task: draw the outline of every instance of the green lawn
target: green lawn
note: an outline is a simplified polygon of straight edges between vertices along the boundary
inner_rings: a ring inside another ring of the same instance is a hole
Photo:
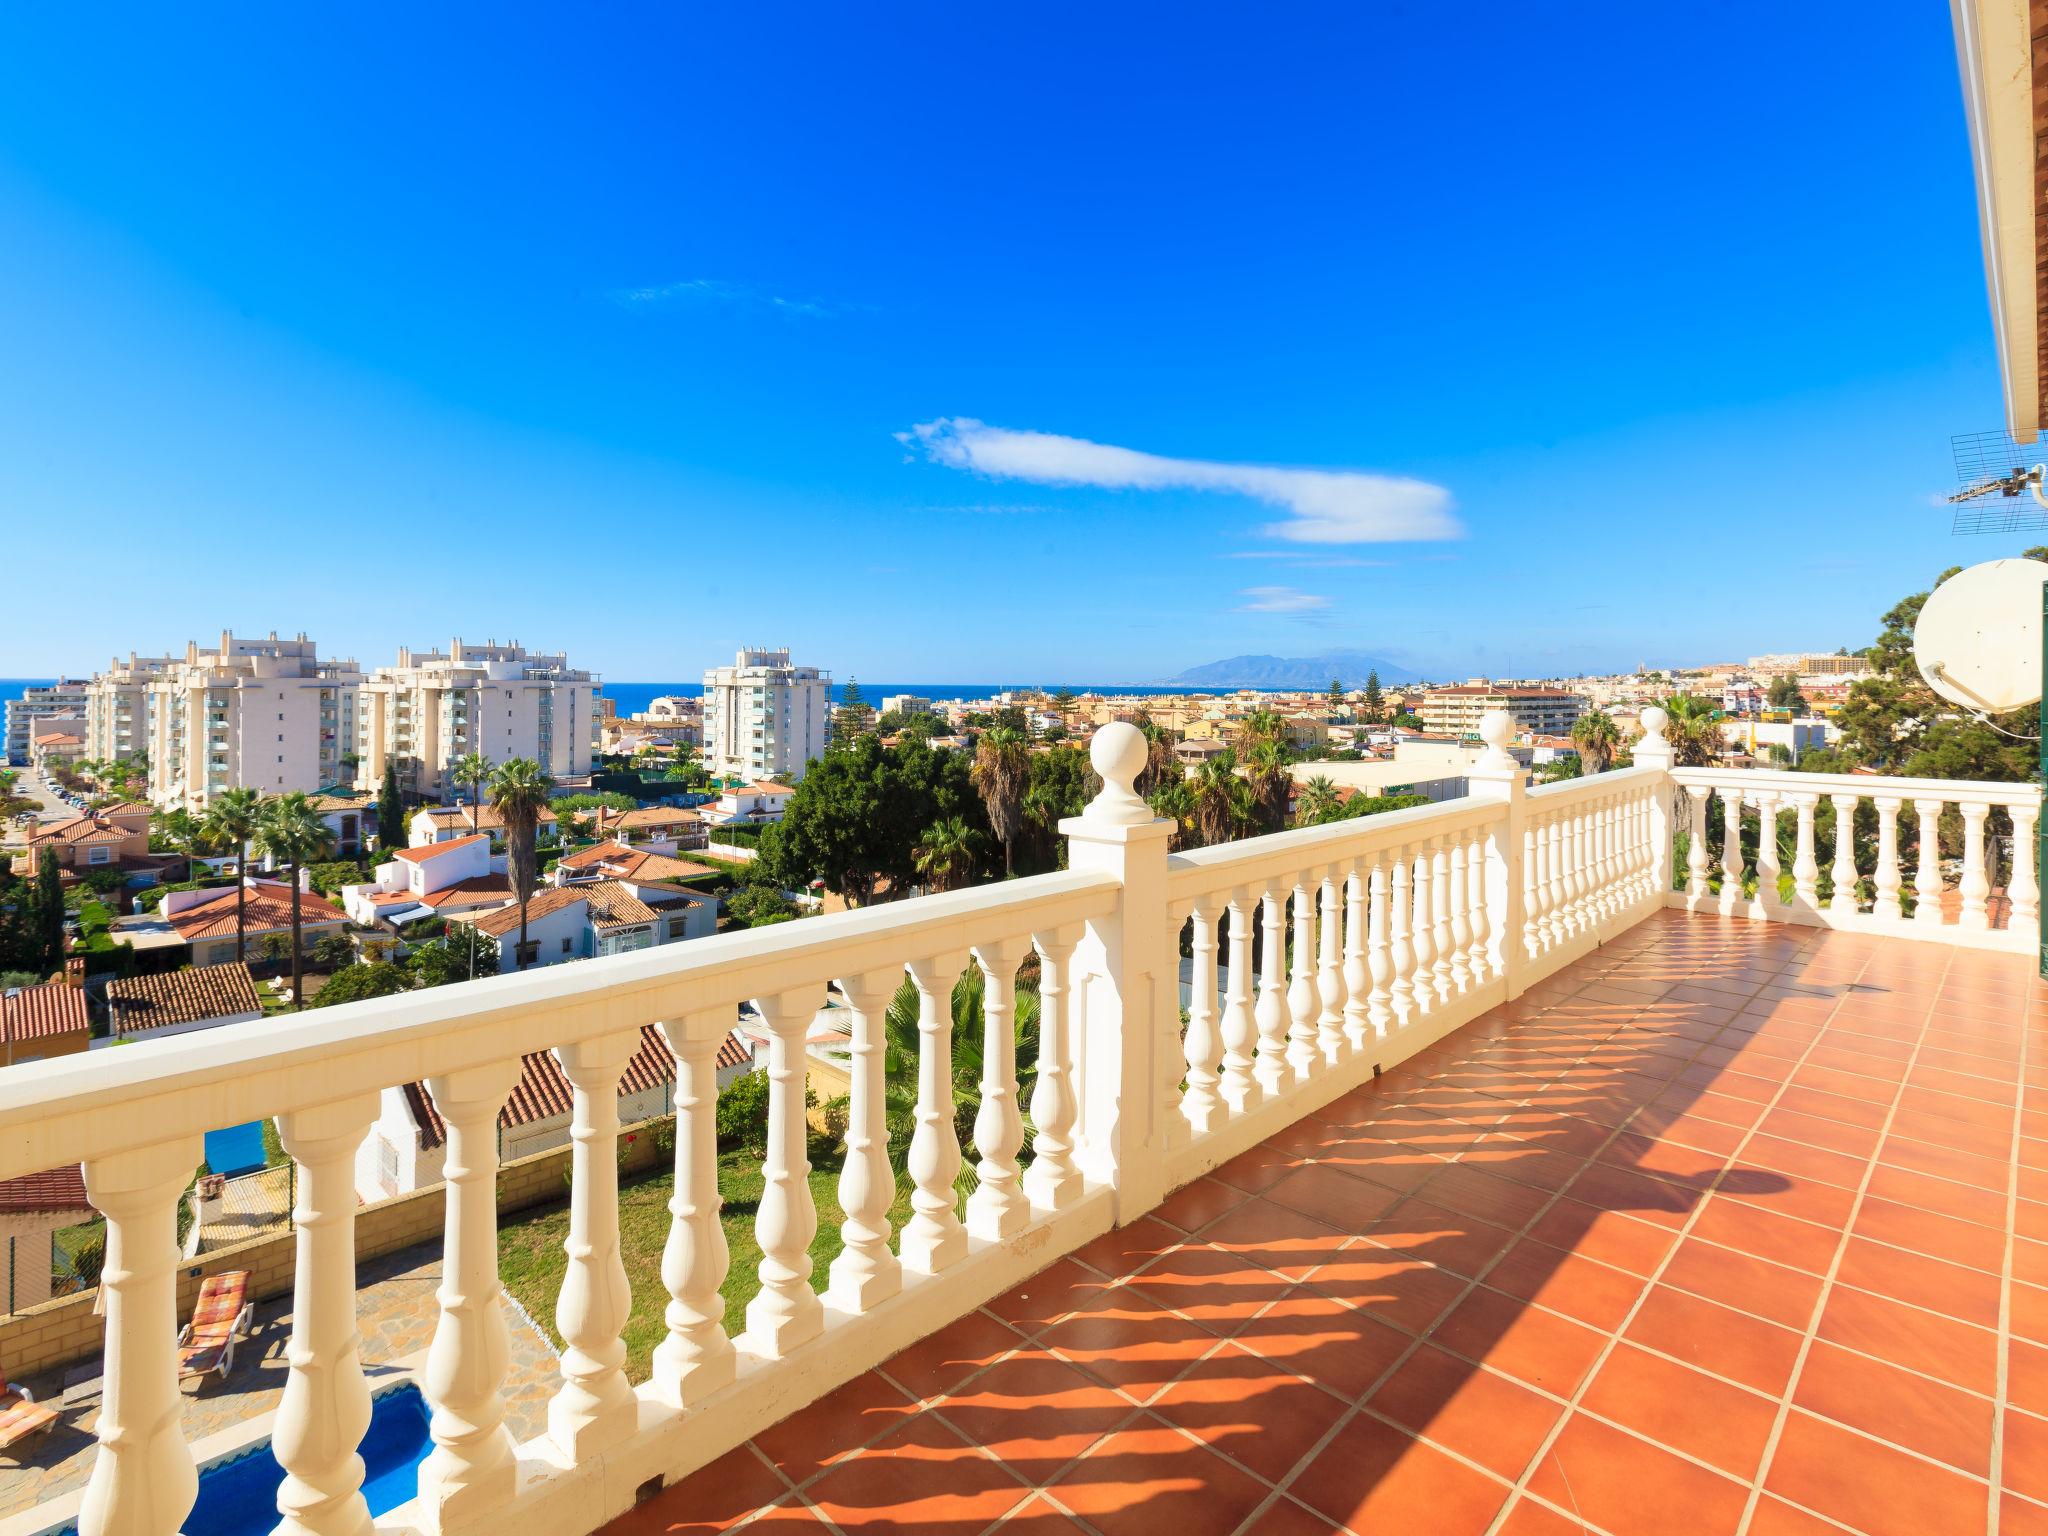
[[[645,1174],[621,1186],[620,1203],[622,1250],[632,1293],[632,1311],[623,1335],[628,1348],[627,1373],[635,1383],[648,1379],[652,1352],[665,1336],[664,1310],[669,1299],[660,1274],[661,1257],[671,1220],[667,1207],[673,1184],[672,1170]],[[553,1317],[565,1264],[568,1209],[565,1205],[515,1216],[501,1225],[499,1239],[500,1275],[507,1290],[560,1346]],[[721,1154],[719,1179],[723,1200],[722,1221],[732,1261],[723,1287],[728,1331],[736,1333],[744,1326],[744,1307],[758,1289],[757,1267],[761,1254],[754,1235],[755,1214],[763,1185],[759,1152],[742,1149]],[[814,1158],[809,1181],[818,1216],[818,1233],[811,1246],[814,1288],[823,1288],[829,1263],[841,1250],[837,1185],[842,1154],[836,1149]],[[909,1184],[899,1171],[891,1224],[898,1232],[910,1216]],[[963,1195],[973,1187],[972,1152],[966,1149],[958,1187]]]

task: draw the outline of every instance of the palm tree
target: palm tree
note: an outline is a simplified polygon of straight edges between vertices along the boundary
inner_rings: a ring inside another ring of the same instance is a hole
[[[913,854],[914,866],[930,891],[940,892],[952,890],[969,883],[978,854],[979,833],[958,816],[944,817],[928,826]]]
[[[1142,715],[1136,723],[1147,742],[1147,762],[1137,777],[1134,787],[1137,793],[1148,798],[1157,790],[1183,778],[1175,753],[1172,733],[1154,723],[1148,715]]]
[[[1326,775],[1319,774],[1312,777],[1303,787],[1297,803],[1297,824],[1304,826],[1320,824],[1333,818],[1341,805],[1337,785]]]
[[[322,857],[331,847],[333,837],[306,793],[294,791],[262,803],[256,842],[267,858],[286,867],[290,881],[292,986],[294,1010],[303,1007],[303,961],[300,869]]]
[[[1236,744],[1241,752],[1247,752],[1261,742],[1280,743],[1284,741],[1285,729],[1280,715],[1273,710],[1262,709],[1249,712],[1238,724],[1236,731]]]
[[[1683,767],[1710,767],[1717,759],[1722,748],[1717,709],[1707,700],[1679,692],[1666,698],[1662,706],[1669,717],[1666,736],[1673,748],[1675,765]]]
[[[986,982],[978,965],[970,965],[955,983],[950,998],[955,1126],[963,1146],[971,1146],[973,1125],[979,1109],[985,1058],[984,1000]],[[907,1127],[915,1110],[918,1076],[920,999],[914,983],[906,976],[886,1008],[884,1022],[886,1104],[888,1117],[894,1127]],[[1035,1080],[1039,1030],[1039,997],[1035,987],[1020,985],[1015,989],[1013,1019],[1016,1053],[1017,1104],[1027,1106]]]
[[[1240,837],[1253,821],[1255,805],[1252,787],[1237,771],[1236,754],[1227,747],[1203,764],[1190,782],[1194,806],[1193,822],[1200,844],[1214,845]]]
[[[234,848],[237,856],[237,892],[236,915],[237,961],[246,961],[246,901],[249,845],[261,832],[264,809],[261,793],[250,786],[224,790],[207,810],[204,822],[205,833],[220,846]]]
[[[1604,712],[1595,710],[1581,715],[1573,724],[1570,734],[1588,774],[1599,774],[1609,769],[1621,744],[1621,734],[1612,717]]]
[[[523,969],[529,961],[527,917],[528,905],[536,887],[535,849],[540,813],[546,809],[553,781],[532,758],[512,758],[497,768],[489,780],[490,801],[500,817],[507,846],[510,881],[520,906],[520,936],[515,968]]]
[[[480,812],[483,789],[491,780],[492,766],[486,756],[479,751],[472,751],[455,761],[450,770],[450,777],[456,785],[466,787],[469,792],[473,836],[480,830]]]
[[[1013,873],[1015,845],[1021,832],[1023,799],[1029,778],[1030,751],[1026,734],[1012,727],[998,726],[981,733],[976,745],[972,779],[980,792],[992,826],[1003,847],[1005,878]]]
[[[1292,782],[1285,746],[1275,738],[1260,736],[1254,740],[1244,755],[1245,776],[1250,788],[1259,824],[1267,833],[1284,828]]]
[[[1201,840],[1196,825],[1198,809],[1194,788],[1188,779],[1181,777],[1163,783],[1148,796],[1148,803],[1155,814],[1175,823],[1169,845],[1170,851],[1178,851],[1191,846],[1200,846]]]

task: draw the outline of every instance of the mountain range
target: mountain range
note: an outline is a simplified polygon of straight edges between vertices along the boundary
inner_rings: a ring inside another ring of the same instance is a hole
[[[1322,690],[1335,678],[1346,688],[1361,688],[1374,671],[1383,685],[1416,681],[1414,670],[1361,652],[1338,650],[1307,657],[1284,657],[1254,654],[1240,655],[1192,667],[1164,681],[1181,687],[1244,688],[1273,691]]]

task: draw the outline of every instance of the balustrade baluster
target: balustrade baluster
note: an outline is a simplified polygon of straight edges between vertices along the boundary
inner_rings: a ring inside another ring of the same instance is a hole
[[[1446,854],[1450,913],[1447,920],[1450,949],[1448,975],[1452,993],[1462,995],[1470,990],[1475,980],[1471,961],[1472,925],[1468,909],[1469,894],[1466,869],[1468,835],[1461,833],[1453,836]]]
[[[1547,842],[1539,821],[1524,827],[1522,858],[1520,864],[1523,893],[1524,949],[1532,961],[1549,948],[1547,930],[1544,923],[1544,907],[1547,888],[1543,870]]]
[[[2011,908],[2008,920],[2009,929],[2023,931],[2037,925],[2039,916],[2039,887],[2035,856],[2035,831],[2039,814],[2036,804],[2030,801],[2007,805],[2012,827],[2012,855],[2008,886]]]
[[[1930,926],[1942,925],[1942,883],[1939,866],[1939,822],[1943,801],[1934,798],[1914,800],[1919,837],[1914,887],[1915,906],[1914,921]]]
[[[425,1087],[446,1128],[444,1247],[438,1317],[421,1383],[432,1410],[430,1431],[435,1447],[420,1465],[417,1490],[431,1530],[466,1525],[511,1499],[516,1488],[517,1468],[513,1440],[505,1427],[502,1389],[509,1365],[509,1335],[503,1315],[498,1266],[496,1215],[497,1118],[521,1071],[517,1060],[468,1068],[426,1080]]]
[[[1253,1073],[1253,1045],[1256,1034],[1251,1004],[1252,894],[1248,887],[1239,887],[1228,893],[1229,945],[1226,970],[1225,995],[1221,1026],[1222,1055],[1220,1093],[1230,1113],[1240,1113],[1256,1099],[1257,1089]]]
[[[371,1400],[357,1350],[354,1165],[356,1154],[378,1113],[379,1098],[369,1095],[281,1115],[276,1120],[281,1145],[296,1165],[293,1223],[295,1236],[291,1335],[284,1354],[290,1369],[271,1432],[272,1451],[285,1476],[277,1492],[278,1536],[368,1536],[374,1525],[361,1489],[365,1467],[358,1449],[371,1421]]]
[[[1411,859],[1414,913],[1409,936],[1413,959],[1411,983],[1414,1006],[1419,1014],[1433,1013],[1438,1003],[1436,989],[1433,896],[1433,862],[1434,840],[1424,840],[1415,845]]]
[[[1609,914],[1612,890],[1608,858],[1607,832],[1609,809],[1609,798],[1601,794],[1590,804],[1586,811],[1588,856],[1587,899],[1587,921],[1596,931]]]
[[[1389,956],[1391,967],[1389,998],[1396,1028],[1403,1029],[1408,1026],[1416,1011],[1412,980],[1415,961],[1409,933],[1412,903],[1410,849],[1404,846],[1393,853],[1389,909]]]
[[[1710,789],[1702,785],[1687,785],[1686,790],[1688,798],[1689,831],[1686,864],[1686,903],[1688,911],[1696,911],[1703,902],[1706,892],[1707,875],[1710,864],[1706,834],[1706,805]]]
[[[1018,939],[977,947],[973,953],[983,975],[983,1072],[974,1131],[977,1152],[976,1185],[967,1203],[967,1226],[971,1235],[996,1240],[1011,1236],[1029,1221],[1029,1203],[1022,1190],[1018,1160],[1024,1138],[1016,1077],[1015,1044],[1015,974],[1027,941]]]
[[[1030,1105],[1034,1128],[1033,1161],[1024,1178],[1025,1191],[1036,1207],[1054,1211],[1066,1208],[1082,1191],[1082,1179],[1074,1158],[1074,1132],[1078,1117],[1078,1096],[1070,1071],[1081,1044],[1067,1012],[1078,991],[1069,981],[1069,966],[1082,930],[1074,926],[1037,934],[1034,940],[1040,959],[1040,1030],[1038,1070]]]
[[[594,1457],[633,1433],[638,1405],[623,1370],[627,1352],[621,1334],[630,1316],[631,1294],[620,1247],[617,1166],[618,1084],[642,1037],[638,1030],[616,1032],[556,1048],[554,1054],[572,1088],[570,1222],[564,1245],[566,1265],[557,1303],[557,1330],[565,1345],[561,1358],[562,1384],[548,1405],[549,1436],[572,1464]]]
[[[1812,911],[1818,908],[1818,867],[1815,849],[1815,825],[1818,796],[1813,794],[1795,794],[1792,799],[1796,814],[1796,837],[1793,873],[1795,885],[1795,903],[1804,910]]]
[[[1430,858],[1432,881],[1432,944],[1434,952],[1431,975],[1438,1004],[1447,1003],[1454,990],[1452,964],[1453,930],[1449,913],[1453,891],[1449,876],[1448,838],[1432,839]]]
[[[1222,1044],[1217,1014],[1216,949],[1212,897],[1198,897],[1192,909],[1192,977],[1184,1044],[1186,1086],[1181,1098],[1181,1110],[1193,1132],[1203,1135],[1221,1123],[1224,1105],[1219,1091]]]
[[[808,1251],[819,1222],[808,1178],[806,1088],[806,1040],[810,1026],[824,1000],[822,987],[807,987],[754,999],[769,1034],[769,1101],[762,1193],[754,1225],[761,1256],[757,1269],[761,1287],[746,1307],[746,1341],[759,1356],[777,1360],[823,1331],[823,1306],[810,1283],[813,1262]],[[947,1078],[947,1108],[950,1131],[950,1063]],[[953,1174],[959,1169],[956,1148]]]
[[[1586,931],[1590,925],[1588,905],[1588,857],[1586,831],[1586,810],[1582,806],[1568,813],[1564,826],[1566,862],[1566,908],[1570,931],[1575,936]]]
[[[1343,1028],[1348,1046],[1354,1053],[1364,1049],[1370,1036],[1369,1001],[1370,976],[1366,958],[1369,894],[1369,867],[1362,858],[1353,860],[1346,868],[1343,878],[1345,902],[1345,922],[1343,978],[1345,995]]]
[[[1286,1059],[1288,1011],[1283,980],[1285,961],[1285,914],[1276,888],[1268,884],[1261,896],[1261,951],[1255,1019],[1257,1037],[1253,1073],[1263,1099],[1277,1098],[1292,1075]]]
[[[1900,898],[1901,874],[1898,847],[1898,814],[1901,804],[1900,797],[1886,796],[1874,798],[1878,821],[1876,867],[1874,877],[1875,901],[1872,915],[1882,922],[1899,922],[1903,916]]]
[[[1483,985],[1499,975],[1492,952],[1493,924],[1488,912],[1487,866],[1490,833],[1476,829],[1471,835],[1467,851],[1467,910],[1470,929],[1470,970],[1474,986]]]
[[[1757,911],[1766,914],[1775,912],[1782,904],[1779,886],[1780,863],[1777,839],[1777,824],[1780,807],[1778,797],[1774,792],[1764,791],[1756,794],[1759,822],[1757,865]]]
[[[967,1233],[958,1216],[955,1183],[963,1162],[955,1125],[951,1064],[952,988],[968,960],[965,955],[949,954],[912,961],[909,967],[919,999],[918,1087],[915,1124],[905,1166],[913,1181],[912,1216],[903,1229],[899,1246],[903,1268],[919,1273],[936,1275],[966,1253]]]
[[[850,1017],[850,1076],[846,1154],[837,1188],[843,1219],[840,1226],[842,1250],[829,1266],[826,1299],[844,1312],[859,1314],[901,1291],[901,1268],[889,1245],[893,1230],[888,1215],[897,1190],[888,1150],[885,1011],[904,974],[899,967],[840,978],[839,987]],[[1041,1056],[1041,1074],[1049,1069]]]
[[[1345,1043],[1343,1029],[1345,1003],[1342,964],[1342,911],[1335,871],[1325,870],[1319,884],[1319,946],[1317,986],[1319,1003],[1317,1046],[1325,1063],[1333,1067],[1343,1060]]]
[[[1568,851],[1564,814],[1558,813],[1546,824],[1546,840],[1549,846],[1546,867],[1549,887],[1546,911],[1552,947],[1560,945],[1570,937],[1572,930],[1567,902],[1569,886],[1567,876]]]
[[[1319,1004],[1314,972],[1316,960],[1315,901],[1306,882],[1306,872],[1296,880],[1293,897],[1293,950],[1291,980],[1287,995],[1290,1019],[1288,1033],[1287,1056],[1293,1082],[1305,1083],[1314,1072],[1317,1056],[1317,1020]]]
[[[1740,792],[1722,788],[1718,792],[1722,808],[1724,845],[1721,860],[1721,888],[1718,905],[1722,915],[1733,915],[1740,909],[1744,869],[1741,847],[1741,819],[1742,797]]]
[[[1988,804],[1967,802],[1959,806],[1964,824],[1964,861],[1959,887],[1961,906],[1959,925],[1967,929],[1983,930],[1989,927],[1988,910],[1989,881],[1987,875],[1985,851]]]
[[[671,1299],[665,1310],[666,1336],[652,1356],[652,1382],[659,1398],[674,1409],[685,1409],[733,1381],[736,1355],[724,1327],[725,1304],[721,1292],[731,1259],[720,1216],[716,1131],[716,1055],[733,1022],[730,1007],[692,1015],[686,1022],[662,1022],[657,1026],[676,1061],[674,1183],[668,1206],[671,1219],[661,1263],[662,1279]]]
[[[1371,986],[1368,1002],[1368,1022],[1374,1037],[1385,1038],[1394,1020],[1390,989],[1395,972],[1389,950],[1388,921],[1389,897],[1389,869],[1385,854],[1374,854],[1368,878],[1368,924],[1367,957]]]
[[[99,1303],[105,1315],[103,1389],[95,1433],[99,1441],[79,1513],[80,1536],[149,1536],[179,1531],[197,1496],[197,1470],[182,1431],[176,1337],[177,1207],[203,1152],[200,1137],[192,1137],[85,1162],[86,1199],[105,1217],[105,1244]]]
[[[1860,911],[1857,887],[1859,876],[1855,860],[1854,841],[1855,815],[1860,797],[1853,793],[1835,793],[1829,797],[1835,813],[1834,855],[1831,867],[1832,890],[1829,907],[1835,914],[1853,916]]]

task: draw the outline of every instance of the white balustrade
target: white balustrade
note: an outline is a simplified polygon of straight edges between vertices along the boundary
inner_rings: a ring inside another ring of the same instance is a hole
[[[840,1227],[842,1249],[829,1268],[826,1297],[837,1308],[855,1314],[866,1312],[901,1290],[901,1268],[889,1245],[892,1231],[888,1216],[897,1189],[888,1154],[885,1009],[901,978],[901,970],[879,970],[841,978],[838,985],[850,1018],[850,1074],[846,1152],[837,1189],[843,1217]]]
[[[1688,836],[1686,890],[1688,910],[1696,910],[1704,903],[1710,862],[1706,836],[1707,822],[1706,810],[1709,788],[1704,785],[1687,786],[1689,823]]]
[[[1291,977],[1287,995],[1289,1017],[1287,1059],[1294,1083],[1305,1083],[1311,1077],[1318,1059],[1317,1032],[1319,1001],[1315,977],[1316,954],[1315,899],[1307,882],[1310,877],[1305,871],[1296,881],[1293,890],[1293,951]]]
[[[1394,975],[1389,936],[1390,871],[1385,855],[1375,855],[1369,875],[1367,961],[1371,987],[1368,1003],[1368,1022],[1375,1037],[1384,1039],[1395,1020],[1391,991]]]
[[[1875,903],[1874,915],[1884,922],[1898,922],[1902,919],[1901,888],[1901,870],[1898,847],[1898,815],[1902,801],[1896,796],[1877,796],[1874,801],[1878,818],[1877,861],[1874,876]]]
[[[1409,934],[1413,960],[1411,987],[1416,1011],[1421,1014],[1434,1013],[1438,1003],[1435,975],[1436,950],[1433,899],[1433,869],[1430,840],[1412,845],[1410,860],[1413,883],[1413,919]]]
[[[1414,953],[1410,935],[1412,904],[1410,862],[1405,848],[1394,852],[1389,915],[1389,954],[1391,969],[1389,999],[1396,1028],[1406,1029],[1415,1013],[1416,1005],[1413,989]]]
[[[1082,1179],[1074,1157],[1074,1139],[1078,1116],[1078,1099],[1072,1065],[1076,1056],[1076,1043],[1069,1013],[1075,992],[1068,975],[1079,931],[1069,927],[1036,934],[1034,941],[1040,957],[1040,1038],[1037,1076],[1030,1105],[1034,1128],[1033,1161],[1024,1178],[1026,1193],[1037,1208],[1056,1212],[1068,1208],[1082,1192]]]
[[[1192,979],[1184,1046],[1186,1085],[1180,1106],[1195,1134],[1206,1134],[1221,1122],[1224,1104],[1220,1091],[1220,1069],[1223,1047],[1218,1009],[1215,916],[1207,897],[1196,901],[1192,913]]]
[[[1960,809],[1964,824],[1964,859],[1959,891],[1961,901],[1960,926],[1967,929],[1983,930],[1989,927],[1987,899],[1989,888],[1985,856],[1985,832],[1989,806],[1979,801],[1961,804]]]
[[[757,1267],[759,1289],[746,1308],[746,1332],[750,1348],[767,1359],[779,1359],[823,1330],[823,1306],[810,1281],[812,1262],[808,1249],[817,1231],[818,1218],[808,1179],[806,1089],[806,1039],[810,1024],[825,1000],[821,985],[762,997],[754,1001],[770,1036],[767,1070],[769,1095],[762,1191],[754,1228],[762,1256]],[[950,1071],[944,1084],[944,1107],[950,1132],[952,1101]],[[958,1174],[957,1141],[952,1172]]]
[[[1843,915],[1855,914],[1860,910],[1857,887],[1859,878],[1854,849],[1855,816],[1860,797],[1851,793],[1836,793],[1828,796],[1835,813],[1834,855],[1831,866],[1832,891],[1829,904],[1830,910]]]
[[[1447,1003],[1455,990],[1453,982],[1453,929],[1450,910],[1456,888],[1452,884],[1449,875],[1447,839],[1433,839],[1429,855],[1433,886],[1433,983],[1439,1005]]]
[[[1772,792],[1761,792],[1757,797],[1759,824],[1755,910],[1764,915],[1775,913],[1782,905],[1779,883],[1780,859],[1777,838],[1778,817],[1780,805],[1778,796]]]
[[[2007,807],[2012,827],[2012,854],[2007,890],[2011,905],[2009,928],[2025,930],[2036,928],[2039,920],[2039,887],[2036,866],[2036,831],[2039,813],[2034,805],[2017,803]]]
[[[900,1238],[900,1260],[906,1269],[923,1274],[937,1274],[965,1256],[967,1232],[958,1215],[955,1182],[963,1164],[955,1127],[951,1046],[953,981],[967,965],[967,955],[952,953],[913,960],[908,966],[919,998],[919,1055],[915,1124],[905,1168],[913,1181],[910,1217]]]
[[[1345,1004],[1342,959],[1341,908],[1337,877],[1326,870],[1319,881],[1319,943],[1317,992],[1320,1008],[1317,1020],[1317,1046],[1324,1064],[1334,1067],[1342,1061],[1346,1050],[1343,1029]]]
[[[1281,1096],[1292,1075],[1286,1056],[1289,1012],[1284,983],[1285,920],[1281,898],[1273,885],[1267,884],[1261,898],[1261,952],[1255,1020],[1257,1034],[1254,1073],[1262,1098],[1271,1099]]]
[[[1818,868],[1815,843],[1815,825],[1818,796],[1813,794],[1796,794],[1791,798],[1796,814],[1796,838],[1793,874],[1795,885],[1795,902],[1802,910],[1811,911],[1818,907]]]
[[[549,1405],[550,1435],[571,1462],[598,1455],[633,1431],[638,1409],[623,1369],[627,1350],[621,1335],[630,1314],[630,1291],[620,1245],[617,1171],[618,1087],[626,1065],[642,1041],[638,1030],[618,1032],[555,1048],[555,1055],[573,1089],[570,1226],[564,1244],[567,1262],[557,1305],[557,1328],[566,1345],[560,1361],[564,1383]]]
[[[1721,862],[1722,882],[1717,909],[1724,915],[1733,915],[1742,908],[1744,863],[1741,847],[1741,822],[1742,794],[1724,787],[1719,792],[1723,813],[1723,829],[1724,845]]]
[[[1915,921],[1930,928],[1943,924],[1942,901],[1942,882],[1939,864],[1939,824],[1943,801],[1932,797],[1915,797],[1914,804],[1918,828],[1918,852],[1914,885]]]
[[[1353,1053],[1365,1049],[1371,1032],[1369,998],[1370,976],[1366,958],[1368,913],[1367,904],[1368,867],[1356,859],[1343,872],[1345,922],[1344,930],[1343,986],[1344,990],[1343,1029],[1348,1049]]]
[[[1241,1113],[1254,1102],[1259,1092],[1254,1075],[1254,1044],[1257,1034],[1251,1002],[1253,937],[1252,932],[1253,897],[1249,888],[1239,887],[1230,892],[1228,902],[1229,931],[1225,997],[1220,1028],[1222,1051],[1219,1092],[1232,1113]]]
[[[1470,836],[1466,849],[1467,898],[1465,908],[1469,930],[1470,973],[1473,986],[1484,985],[1497,976],[1492,950],[1493,930],[1487,908],[1487,866],[1489,841],[1486,832],[1475,830]]]
[[[657,1026],[676,1061],[674,1183],[668,1207],[671,1218],[660,1270],[670,1299],[665,1310],[666,1336],[652,1356],[652,1385],[658,1399],[674,1409],[686,1409],[733,1382],[736,1356],[724,1326],[722,1288],[731,1260],[720,1216],[716,1135],[716,1054],[730,1027],[731,1009],[694,1014],[684,1023]]]
[[[976,1187],[968,1200],[967,1225],[971,1235],[997,1241],[1023,1229],[1030,1216],[1029,1202],[1022,1189],[1019,1159],[1023,1141],[1022,1115],[1019,1107],[1015,1051],[1015,972],[1028,941],[1020,939],[979,946],[974,953],[984,979],[984,1035],[981,1095],[974,1126],[978,1158]]]

